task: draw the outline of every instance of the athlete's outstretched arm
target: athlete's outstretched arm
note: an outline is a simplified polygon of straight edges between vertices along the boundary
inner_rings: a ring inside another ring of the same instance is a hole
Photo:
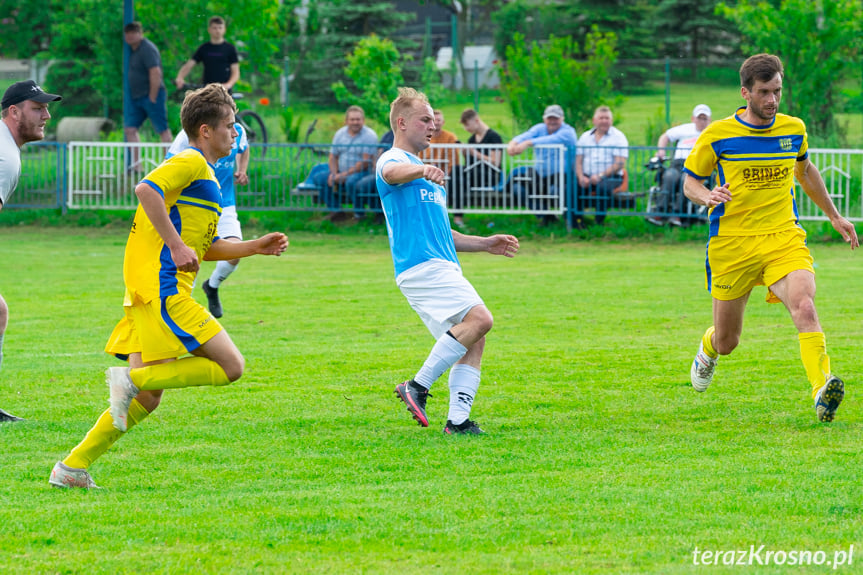
[[[224,260],[229,260],[256,255],[273,255],[278,256],[286,250],[289,243],[286,235],[278,232],[273,232],[254,240],[240,241],[230,241],[219,239],[211,245],[204,257],[205,261]]]
[[[482,251],[497,255],[502,255],[510,258],[515,256],[519,248],[519,244],[518,239],[514,236],[502,234],[498,234],[487,237],[468,235],[452,230],[453,240],[457,251],[464,252],[478,252]]]
[[[196,253],[182,241],[180,235],[174,227],[169,218],[164,199],[155,189],[148,184],[142,182],[137,185],[135,192],[143,209],[159,235],[170,251],[172,259],[179,271],[188,272],[196,272],[200,268]]]
[[[445,180],[445,173],[438,167],[428,164],[414,164],[407,162],[392,162],[383,167],[382,174],[383,178],[388,184],[395,185],[406,183],[420,178],[424,178],[438,184],[443,185]]]
[[[853,249],[859,246],[859,240],[854,225],[841,215],[830,197],[820,173],[817,168],[808,157],[804,160],[798,161],[795,166],[795,176],[800,183],[804,191],[829,219],[834,228]]]

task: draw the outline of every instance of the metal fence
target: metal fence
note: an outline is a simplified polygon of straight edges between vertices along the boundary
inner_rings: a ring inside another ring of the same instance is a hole
[[[558,146],[539,146],[517,156],[508,156],[505,145],[479,147],[462,144],[432,146],[424,155],[424,161],[438,165],[446,173],[450,210],[456,213],[566,215],[571,222],[574,216],[601,212],[621,216],[675,215],[695,219],[704,216],[697,207],[682,201],[680,212],[660,211],[656,172],[649,168],[656,147],[629,147],[624,180],[610,197],[586,196],[578,189],[574,173],[575,149]],[[57,207],[65,209],[134,209],[138,203],[133,190],[144,174],[161,163],[168,145],[78,142],[63,144],[40,142],[27,145],[22,151],[22,175],[17,192],[12,196],[9,207]],[[269,144],[252,146],[248,186],[238,187],[236,195],[239,210],[285,210],[328,211],[353,208],[352,202],[361,202],[372,211],[381,211],[375,198],[352,194],[350,190],[335,190],[339,207],[325,205],[320,188],[309,178],[315,167],[327,163],[330,145]],[[853,221],[863,221],[863,150],[811,149],[810,157],[823,176],[828,192],[841,213]],[[818,207],[798,188],[798,212],[803,220],[826,220]]]

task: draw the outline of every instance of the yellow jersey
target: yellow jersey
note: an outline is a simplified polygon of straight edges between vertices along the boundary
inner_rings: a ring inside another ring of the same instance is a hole
[[[794,170],[797,161],[805,160],[808,155],[808,143],[804,122],[798,118],[778,113],[770,124],[758,127],[744,122],[740,116],[745,107],[741,107],[731,116],[711,124],[703,131],[685,162],[684,171],[699,179],[707,179],[717,168],[720,185],[728,182],[732,200],[709,209],[709,236],[748,236],[777,233],[799,225],[795,199]]]
[[[220,202],[220,189],[212,167],[197,148],[189,148],[167,159],[142,180],[162,195],[170,220],[185,244],[195,251],[200,262],[217,237],[217,225],[221,213]],[[126,287],[127,304],[136,299],[146,303],[157,297],[163,298],[183,292],[191,295],[196,273],[178,271],[171,257],[170,251],[150,221],[140,204],[137,209],[125,250],[124,265],[124,279]]]

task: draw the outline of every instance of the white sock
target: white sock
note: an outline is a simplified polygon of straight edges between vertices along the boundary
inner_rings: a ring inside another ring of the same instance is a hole
[[[216,266],[208,281],[211,288],[218,288],[222,282],[230,276],[236,269],[239,265],[233,265],[226,261],[219,261]]]
[[[417,374],[414,378],[415,382],[426,389],[430,389],[433,383],[448,369],[466,354],[467,349],[447,332],[437,340],[437,341],[423,365]]]
[[[448,420],[458,426],[469,418],[472,405],[480,383],[480,370],[465,364],[456,364],[450,369],[449,381],[450,398]]]

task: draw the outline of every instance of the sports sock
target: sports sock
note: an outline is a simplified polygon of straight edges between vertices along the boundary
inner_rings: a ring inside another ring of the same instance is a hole
[[[799,333],[800,348],[801,358],[809,381],[812,388],[812,398],[814,399],[818,391],[825,383],[827,378],[830,373],[830,360],[826,350],[826,340],[823,332],[810,332],[806,333]]]
[[[210,287],[214,288],[218,288],[222,282],[228,278],[236,269],[239,265],[233,265],[226,261],[218,261],[214,270],[208,280]]]
[[[215,362],[205,357],[190,357],[171,362],[147,366],[130,370],[130,376],[135,386],[142,390],[159,390],[211,385],[215,386],[226,385],[230,382],[223,369]]]
[[[125,433],[115,429],[110,413],[110,409],[106,409],[85,437],[62,462],[66,466],[77,469],[86,469]],[[150,413],[134,398],[129,407],[127,422],[127,431],[147,417]]]
[[[438,339],[420,370],[414,378],[415,382],[426,389],[430,389],[433,383],[448,369],[460,359],[467,352],[467,348],[457,341],[449,331]]]
[[[472,405],[480,383],[480,370],[465,364],[456,364],[450,369],[449,380],[450,398],[448,420],[457,425],[461,424],[469,418]]]
[[[719,354],[715,350],[713,346],[712,338],[714,334],[715,330],[715,326],[710,326],[706,331],[702,339],[703,348],[705,352],[709,357],[713,358],[717,358]]]

